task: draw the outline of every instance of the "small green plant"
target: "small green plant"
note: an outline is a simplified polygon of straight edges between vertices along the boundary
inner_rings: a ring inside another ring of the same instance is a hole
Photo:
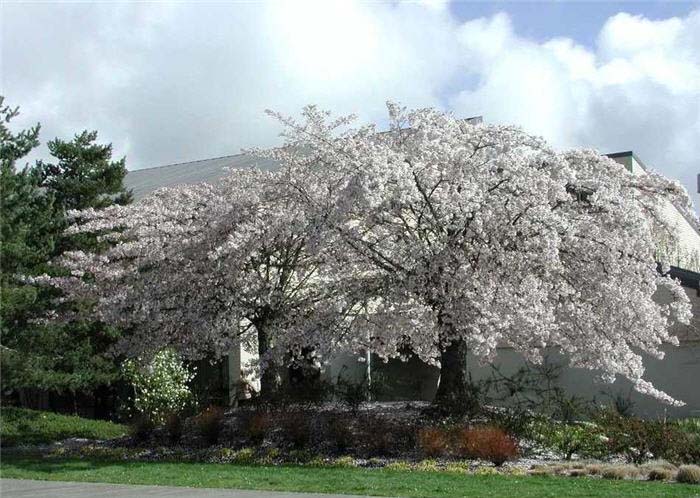
[[[344,468],[352,468],[356,466],[355,459],[350,456],[343,456],[336,458],[333,462],[333,466]]]
[[[446,472],[461,473],[467,473],[471,467],[468,461],[457,461],[455,462],[448,462],[445,468]]]
[[[437,461],[430,459],[426,459],[419,462],[416,466],[416,470],[426,472],[434,472],[439,471],[439,467]]]
[[[342,404],[354,415],[358,413],[363,403],[369,400],[370,396],[370,391],[366,377],[359,381],[355,381],[349,380],[339,375],[336,382],[335,393]]]
[[[700,466],[696,465],[684,465],[679,467],[676,479],[678,482],[688,484],[700,484]]]
[[[249,464],[254,462],[255,458],[255,453],[253,449],[249,448],[243,448],[234,453],[232,457],[232,461],[238,464]]]
[[[230,448],[224,447],[216,450],[214,454],[217,459],[219,460],[228,461],[232,460],[235,454],[235,451]]]
[[[384,467],[388,470],[405,471],[409,471],[413,470],[413,468],[411,464],[407,462],[403,461],[398,461],[394,462],[390,462]]]
[[[474,471],[474,475],[485,476],[496,475],[500,474],[496,468],[492,467],[483,467],[483,466],[478,468]]]

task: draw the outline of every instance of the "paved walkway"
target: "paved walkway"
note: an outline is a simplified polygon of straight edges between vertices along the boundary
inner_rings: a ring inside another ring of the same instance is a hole
[[[0,479],[0,495],[4,498],[19,498],[40,497],[63,498],[85,498],[100,497],[111,498],[170,497],[213,498],[369,498],[349,495],[339,495],[283,492],[198,488],[155,486],[102,484],[30,480]]]

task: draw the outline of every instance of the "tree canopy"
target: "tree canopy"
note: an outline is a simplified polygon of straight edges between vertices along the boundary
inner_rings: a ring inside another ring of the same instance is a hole
[[[0,126],[2,169],[0,180],[2,191],[2,217],[0,221],[2,232],[2,306],[0,330],[2,334],[2,389],[72,391],[86,391],[113,381],[118,375],[115,360],[104,355],[119,334],[116,330],[90,320],[77,321],[67,324],[46,323],[41,319],[56,312],[56,300],[62,300],[57,290],[31,284],[27,279],[40,274],[61,275],[66,271],[55,264],[54,258],[68,248],[82,247],[87,250],[98,251],[103,247],[94,236],[78,238],[63,235],[67,226],[66,209],[102,208],[115,202],[129,202],[130,196],[122,184],[125,173],[124,160],[111,162],[111,145],[96,145],[97,132],[82,132],[71,143],[56,139],[49,143],[49,151],[57,160],[56,165],[39,161],[37,165],[18,168],[17,163],[39,144],[39,125],[14,134],[8,124],[19,112],[4,105],[0,97],[2,118]],[[71,304],[80,308],[80,302]]]
[[[676,236],[662,213],[662,202],[671,200],[690,214],[690,201],[681,185],[657,175],[635,176],[594,150],[555,151],[541,139],[509,126],[475,125],[429,108],[410,112],[389,103],[390,130],[379,134],[373,125],[349,130],[350,118],[335,119],[311,106],[304,110],[302,123],[277,114],[285,128],[283,147],[254,153],[277,160],[281,168],[278,172],[237,171],[216,185],[204,184],[165,189],[132,206],[74,212],[76,234],[123,227],[108,254],[69,252],[63,257],[74,276],[56,282],[69,294],[94,298],[99,319],[133,329],[125,351],[155,350],[167,346],[185,350],[225,350],[248,328],[273,331],[280,351],[307,347],[323,351],[368,349],[385,357],[401,356],[407,349],[442,369],[437,402],[446,407],[468,402],[466,352],[489,362],[500,345],[510,345],[531,361],[541,361],[545,348],[555,347],[566,353],[573,365],[598,371],[607,382],[620,375],[631,380],[637,389],[670,403],[677,402],[645,381],[641,352],[662,358],[662,343],[677,343],[669,327],[690,320],[690,304],[679,283],[657,270],[655,239],[660,232]],[[672,296],[666,305],[653,299],[661,288]]]

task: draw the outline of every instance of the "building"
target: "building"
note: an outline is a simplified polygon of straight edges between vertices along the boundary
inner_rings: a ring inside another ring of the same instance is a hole
[[[666,358],[662,361],[646,357],[647,374],[646,378],[670,395],[687,403],[683,408],[670,408],[649,397],[633,392],[629,381],[620,379],[611,385],[597,383],[591,371],[564,367],[559,380],[560,384],[568,393],[587,399],[621,396],[629,396],[638,414],[651,417],[666,415],[675,416],[700,416],[700,390],[695,383],[700,377],[700,232],[669,202],[665,210],[670,219],[674,221],[680,234],[680,243],[673,247],[662,245],[659,250],[670,256],[673,265],[671,275],[680,280],[693,305],[693,320],[690,326],[681,326],[675,331],[681,342],[680,348],[666,345]],[[416,399],[431,400],[435,393],[439,377],[439,370],[412,357],[407,364],[399,360],[359,362],[357,357],[346,355],[337,358],[325,369],[324,376],[331,381],[341,376],[356,380],[370,373],[374,379],[381,378],[386,385],[385,396],[390,399]],[[130,171],[125,180],[126,187],[133,190],[136,200],[161,187],[214,181],[226,175],[228,168],[256,168],[273,170],[278,166],[272,161],[239,154],[229,156]],[[201,365],[205,376],[218,378],[223,393],[220,401],[232,403],[241,380],[241,369],[253,355],[240,348],[230,353],[225,361],[215,366]],[[513,372],[525,363],[513,349],[500,348],[495,364],[505,373]],[[646,175],[646,167],[632,151],[608,154],[614,160],[636,175]],[[491,365],[479,365],[476,359],[468,358],[468,363],[474,379],[483,379],[491,374]],[[564,358],[552,351],[551,360],[564,363]],[[670,297],[659,294],[658,299],[662,300]]]

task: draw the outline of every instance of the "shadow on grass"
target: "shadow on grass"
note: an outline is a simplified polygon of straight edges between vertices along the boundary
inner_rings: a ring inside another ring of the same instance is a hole
[[[27,474],[28,477],[40,479],[55,476],[69,477],[73,474],[86,476],[93,473],[97,475],[103,474],[106,469],[109,474],[118,473],[124,473],[147,464],[138,462],[121,462],[112,460],[88,459],[82,460],[55,458],[46,458],[36,455],[25,453],[21,456],[3,455],[0,473],[3,477],[8,473],[12,475],[21,474]]]

